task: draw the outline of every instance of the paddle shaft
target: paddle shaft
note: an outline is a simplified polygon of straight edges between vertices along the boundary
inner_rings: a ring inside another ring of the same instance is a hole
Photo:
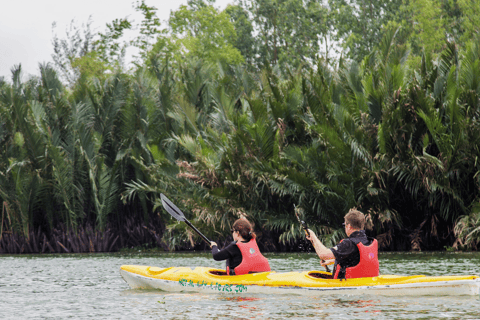
[[[300,222],[305,233],[307,237],[310,236],[308,229],[308,227],[304,221],[300,220]],[[324,266],[327,272],[331,272],[328,266],[326,265]],[[314,247],[314,244],[312,240],[311,242]],[[326,261],[322,259],[321,261],[324,262]]]
[[[185,218],[184,222],[191,228],[209,245],[211,245],[211,241],[205,236],[194,226]]]

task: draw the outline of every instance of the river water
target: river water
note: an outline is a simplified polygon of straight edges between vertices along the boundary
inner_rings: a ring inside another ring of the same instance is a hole
[[[338,319],[480,319],[480,296],[454,296],[430,297],[426,296],[400,297],[341,295],[314,297],[290,295],[246,295],[234,297],[218,293],[171,293],[152,290],[131,290],[120,276],[119,269],[122,264],[135,264],[161,267],[180,266],[207,266],[224,268],[224,263],[213,261],[208,253],[170,253],[152,254],[137,252],[137,253],[37,255],[0,255],[0,319],[225,319],[301,319],[305,318]],[[379,253],[381,274],[424,275],[480,274],[480,253]],[[294,254],[266,254],[273,271],[323,270],[314,253]]]

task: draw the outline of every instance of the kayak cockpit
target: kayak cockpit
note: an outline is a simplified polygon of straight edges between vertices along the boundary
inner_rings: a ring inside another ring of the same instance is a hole
[[[309,276],[316,279],[333,279],[333,275],[331,273],[319,271],[310,271],[309,273],[308,271],[308,276]]]
[[[227,275],[226,271],[216,270],[209,270],[208,272],[213,275],[221,276],[225,276]]]

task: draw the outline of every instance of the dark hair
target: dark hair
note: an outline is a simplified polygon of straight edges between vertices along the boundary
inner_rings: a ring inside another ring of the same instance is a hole
[[[353,208],[349,210],[349,211],[345,216],[345,222],[351,225],[352,228],[355,229],[363,230],[365,227],[365,216],[363,213],[356,209]]]
[[[249,241],[253,238],[255,238],[255,234],[254,234],[252,226],[248,220],[244,219],[239,219],[234,222],[232,228],[234,231],[238,231],[241,236],[244,240]]]

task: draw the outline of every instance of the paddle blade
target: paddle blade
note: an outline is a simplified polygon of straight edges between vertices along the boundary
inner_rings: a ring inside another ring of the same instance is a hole
[[[162,204],[166,211],[176,219],[180,221],[184,221],[186,220],[184,215],[182,211],[177,207],[163,194],[161,194],[161,198]]]

